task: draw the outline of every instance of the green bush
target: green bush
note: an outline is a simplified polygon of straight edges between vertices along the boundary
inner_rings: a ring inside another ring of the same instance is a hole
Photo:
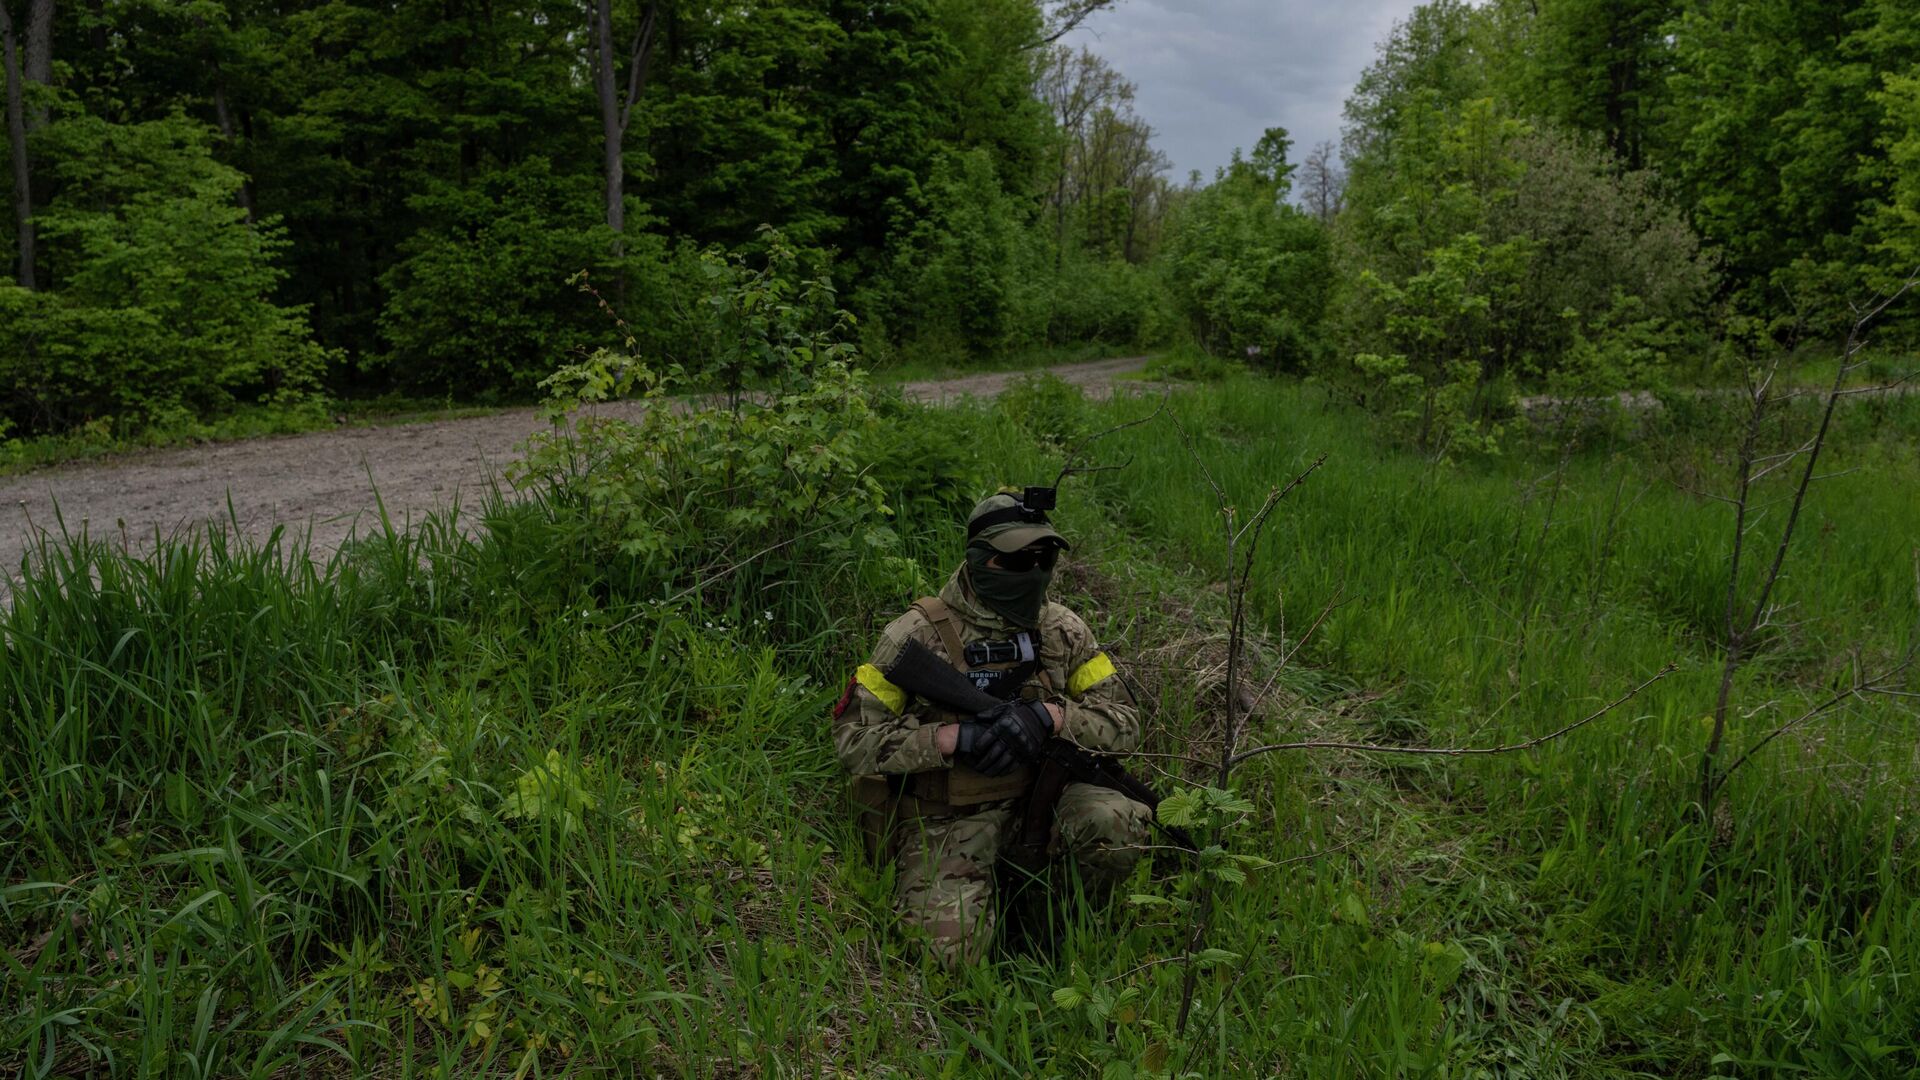
[[[1430,91],[1416,96],[1383,139],[1356,165],[1336,234],[1342,278],[1335,319],[1341,355],[1320,374],[1388,418],[1398,433],[1434,456],[1498,449],[1501,416],[1510,410],[1513,387],[1525,379],[1561,395],[1596,395],[1654,383],[1672,358],[1704,343],[1699,319],[1714,281],[1710,263],[1681,213],[1658,196],[1650,176],[1623,172],[1598,145],[1508,118],[1490,99],[1448,108]]]
[[[925,208],[894,252],[889,271],[862,293],[861,307],[874,309],[901,339],[915,343],[917,353],[957,359],[973,354],[998,352],[1037,341],[1044,297],[1035,289],[1040,263],[1020,204],[1003,190],[990,153],[976,150],[944,156],[937,162],[924,189]]]
[[[180,115],[146,123],[114,124],[82,115],[58,119],[43,132],[62,183],[52,204],[36,215],[54,288],[34,293],[9,283],[0,288],[0,421],[27,432],[66,430],[92,423],[121,431],[222,415],[247,402],[290,403],[315,389],[328,353],[312,341],[303,309],[277,305],[270,298],[285,275],[274,263],[287,240],[273,219],[249,224],[237,201],[243,177],[212,156],[210,129]]]
[[[571,350],[588,343],[614,344],[618,336],[590,298],[568,284],[568,277],[586,268],[608,284],[627,274],[626,292],[658,301],[661,240],[637,228],[628,230],[625,259],[611,256],[615,239],[600,218],[591,176],[556,176],[545,159],[535,158],[463,188],[447,182],[412,198],[410,207],[437,225],[421,229],[404,243],[405,256],[380,279],[389,296],[378,321],[387,349],[374,365],[389,372],[396,384],[414,391],[457,391],[476,396],[528,396]],[[621,291],[610,283],[610,299]]]
[[[1324,229],[1309,216],[1282,201],[1286,191],[1284,175],[1264,174],[1242,162],[1211,186],[1191,195],[1175,216],[1162,265],[1168,288],[1195,341],[1214,355],[1257,358],[1258,363],[1273,370],[1303,371],[1324,351],[1322,329],[1332,274]]]
[[[711,288],[701,305],[709,316],[703,369],[651,361],[635,353],[600,349],[583,362],[564,366],[545,381],[554,431],[534,437],[515,481],[541,489],[551,502],[583,511],[601,545],[643,565],[662,580],[697,584],[754,555],[774,555],[766,566],[805,568],[829,581],[863,572],[889,573],[894,538],[882,490],[859,454],[875,422],[850,336],[852,317],[834,307],[832,287],[823,280],[797,277],[798,256],[777,233],[769,233],[764,261],[710,254],[702,260]],[[581,407],[634,395],[649,405],[637,419],[591,415]],[[694,405],[672,402],[666,392],[685,383],[716,383],[727,393]]]
[[[1050,298],[1045,337],[1050,344],[1087,342],[1142,346],[1166,339],[1171,326],[1162,279],[1150,267],[1118,259],[1077,256],[1065,260],[1049,284]]]
[[[1046,446],[1061,447],[1074,443],[1090,431],[1089,407],[1083,391],[1050,372],[1042,371],[1020,376],[1012,380],[996,401],[996,408],[1030,436]]]

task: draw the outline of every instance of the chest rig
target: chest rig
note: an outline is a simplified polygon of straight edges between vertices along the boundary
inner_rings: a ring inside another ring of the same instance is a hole
[[[1037,633],[1021,631],[1005,641],[978,641],[963,645],[950,609],[937,596],[917,600],[913,606],[933,626],[950,661],[980,690],[1000,700],[1042,700],[1052,688],[1050,679],[1040,661]],[[973,718],[934,710],[943,722]]]
[[[968,813],[974,806],[1024,797],[1034,788],[1037,770],[1024,766],[1002,777],[988,777],[957,763],[951,767],[906,775],[856,777],[852,793],[862,809],[870,847],[875,853],[885,851],[892,828],[918,817]],[[929,596],[912,605],[933,626],[948,660],[985,692],[1000,699],[1042,700],[1053,688],[1041,660],[1037,633],[1021,634],[1008,641],[963,645],[956,622],[945,601]],[[933,708],[926,713],[926,724],[972,721],[974,717]]]

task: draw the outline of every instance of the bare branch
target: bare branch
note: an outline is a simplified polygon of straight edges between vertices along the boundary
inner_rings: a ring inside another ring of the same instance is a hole
[[[1909,668],[1914,662],[1914,654],[1910,652],[1901,662],[1888,670],[1866,680],[1858,682],[1835,694],[1790,720],[1778,726],[1757,740],[1725,769],[1719,773],[1715,782],[1715,789],[1724,786],[1731,776],[1760,750],[1779,737],[1851,699],[1867,693],[1882,692],[1882,684]]]
[[[1057,488],[1066,477],[1120,469],[1131,463],[1132,458],[1120,465],[1076,467],[1075,463],[1088,446],[1101,439],[1124,430],[1145,424],[1160,416],[1166,409],[1171,393],[1170,389],[1163,392],[1159,403],[1153,412],[1141,417],[1120,423],[1085,437],[1075,444],[1066,455],[1064,463],[1052,486]]]
[[[1057,0],[1052,9],[1046,12],[1042,36],[1026,44],[1025,48],[1039,48],[1052,44],[1081,26],[1093,15],[1113,5],[1118,0]]]
[[[1891,382],[1869,386],[1852,388],[1840,391],[1838,396],[1873,395],[1893,394],[1920,376],[1920,371],[1916,371],[1907,374]]]

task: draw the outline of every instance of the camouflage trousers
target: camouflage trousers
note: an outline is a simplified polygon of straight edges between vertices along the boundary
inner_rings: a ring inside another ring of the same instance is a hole
[[[923,818],[899,825],[894,844],[897,864],[895,910],[904,925],[922,935],[937,958],[949,968],[980,960],[994,939],[998,918],[995,899],[995,867],[1004,850],[1016,842],[1022,823],[1018,801],[989,804],[968,815]],[[1097,887],[1122,881],[1134,868],[1148,839],[1151,810],[1111,789],[1071,782],[1062,791],[1047,852],[1049,858],[1073,860],[1086,883]]]

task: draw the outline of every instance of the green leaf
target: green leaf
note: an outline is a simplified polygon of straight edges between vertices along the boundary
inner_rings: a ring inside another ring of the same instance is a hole
[[[1161,824],[1173,827],[1189,827],[1199,824],[1203,803],[1203,797],[1199,790],[1188,789],[1176,792],[1162,799],[1158,805],[1155,815]]]
[[[1078,989],[1074,987],[1060,987],[1053,991],[1051,997],[1056,1006],[1063,1009],[1074,1009],[1085,1002],[1085,995]]]
[[[1341,898],[1336,914],[1343,920],[1361,928],[1370,928],[1370,920],[1363,899],[1355,892],[1346,892]]]

